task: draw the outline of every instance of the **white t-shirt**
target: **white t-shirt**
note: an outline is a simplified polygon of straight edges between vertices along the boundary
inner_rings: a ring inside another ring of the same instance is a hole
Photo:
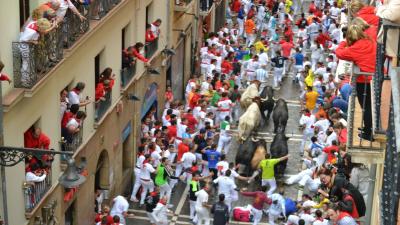
[[[161,148],[158,152],[158,150],[156,150],[151,153],[151,157],[153,160],[153,167],[156,168],[160,162],[161,158],[160,151],[161,153]]]
[[[231,196],[231,192],[237,187],[235,183],[233,182],[231,178],[224,176],[220,176],[213,181],[213,182],[217,184],[218,184],[218,194],[224,194],[225,196],[225,198],[229,198]]]
[[[113,216],[115,215],[122,216],[124,212],[127,212],[129,208],[129,204],[127,200],[122,196],[118,196],[113,199],[113,206],[110,212],[110,215]]]
[[[150,180],[151,178],[150,173],[153,173],[155,170],[151,164],[147,163],[145,164],[144,164],[141,170],[140,177],[141,179]]]
[[[20,38],[19,41],[21,42],[36,41],[38,40],[40,35],[38,31],[37,30],[37,25],[36,21],[33,21],[29,23],[20,34]]]
[[[301,117],[299,122],[301,126],[302,125],[305,125],[305,128],[312,128],[310,127],[314,124],[315,120],[315,116],[313,115],[308,116],[302,115],[302,117]]]
[[[142,169],[144,160],[145,160],[145,156],[143,155],[139,155],[136,162],[136,167],[140,169]]]
[[[200,209],[203,208],[203,203],[207,203],[208,201],[208,196],[209,196],[207,192],[203,189],[199,191],[194,194],[198,197],[197,198],[196,202],[195,207]]]
[[[187,152],[183,154],[181,159],[183,167],[185,168],[189,168],[192,167],[193,162],[197,161],[196,160],[196,155],[191,152]]]
[[[337,134],[334,132],[332,132],[331,135],[328,136],[326,140],[326,144],[327,146],[331,146],[332,145],[332,141],[335,140],[337,141]]]
[[[26,181],[29,182],[41,182],[45,180],[46,176],[46,174],[41,175],[43,176],[38,176],[32,172],[27,172],[26,175]]]
[[[320,129],[321,130],[325,132],[329,127],[330,125],[330,123],[328,119],[322,119],[320,120],[319,120],[316,122],[314,124],[315,127],[319,127]]]
[[[61,18],[65,18],[64,17],[69,7],[71,9],[76,8],[70,0],[60,0],[59,3],[60,1],[60,6],[58,10],[56,12],[57,17]]]
[[[329,224],[328,220],[324,219],[322,221],[318,220],[316,220],[311,224],[314,225],[329,225]]]
[[[78,94],[74,91],[70,91],[68,94],[68,98],[69,102],[71,105],[74,104],[80,104],[80,95]]]

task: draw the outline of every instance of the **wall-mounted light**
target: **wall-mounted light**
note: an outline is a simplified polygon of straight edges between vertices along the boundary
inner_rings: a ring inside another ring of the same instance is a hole
[[[130,93],[126,95],[126,97],[128,100],[135,101],[140,101],[140,99],[135,95],[131,93]]]

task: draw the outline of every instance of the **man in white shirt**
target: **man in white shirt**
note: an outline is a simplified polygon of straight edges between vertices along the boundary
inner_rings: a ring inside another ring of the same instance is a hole
[[[69,0],[51,0],[54,1],[58,1],[60,2],[60,6],[56,12],[57,18],[57,23],[59,23],[63,21],[65,17],[67,10],[70,9],[74,14],[78,16],[81,21],[86,20],[86,18],[82,15],[80,13],[76,8],[73,3]]]
[[[183,154],[181,160],[177,163],[181,163],[183,168],[184,174],[182,175],[182,179],[183,181],[186,177],[186,183],[189,184],[191,179],[192,179],[191,168],[192,167],[194,162],[196,162],[196,155],[194,154],[195,150],[194,146],[190,146],[191,148],[191,150],[190,151]]]
[[[140,176],[141,170],[143,167],[143,163],[145,160],[144,151],[144,147],[142,146],[141,145],[138,149],[138,156],[136,162],[135,169],[134,167],[135,180],[131,195],[130,200],[134,202],[138,202],[136,195],[141,185],[141,181]]]
[[[261,68],[264,64],[266,66],[268,64],[269,60],[268,54],[265,50],[264,52],[264,49],[260,49],[260,53],[258,57],[259,57],[258,60],[260,64]]]
[[[226,155],[224,154],[223,153],[220,157],[220,161],[218,162],[216,166],[217,166],[218,172],[218,176],[221,176],[225,174],[225,173],[229,168],[229,163],[226,159]]]
[[[195,208],[197,219],[197,224],[202,225],[200,224],[209,225],[210,223],[210,219],[211,221],[209,210],[210,207],[211,209],[211,205],[208,204],[208,199],[210,190],[209,186],[206,185],[199,191],[195,193],[195,194],[197,198],[195,206]]]
[[[332,145],[332,141],[335,141],[333,140],[337,141],[337,134],[334,132],[333,127],[329,127],[326,133],[327,135],[325,144],[326,146],[330,146]]]
[[[38,168],[37,164],[33,164],[35,165],[31,166],[31,171],[27,172],[26,175],[26,182],[41,182],[45,180],[46,178],[46,173],[39,170],[39,166]]]
[[[267,86],[268,74],[267,69],[267,65],[265,64],[261,64],[261,67],[256,70],[256,80],[260,81],[259,92],[259,94],[261,94],[266,86]],[[267,53],[262,53],[265,54]]]
[[[217,113],[217,117],[216,124],[218,124],[222,121],[224,121],[226,116],[230,116],[231,114],[231,110],[234,105],[230,99],[228,98],[228,94],[227,92],[223,92],[221,98],[217,103],[217,108],[218,106]]]
[[[113,199],[113,206],[110,212],[110,215],[113,216],[118,216],[120,219],[120,224],[126,224],[125,217],[129,216],[128,212],[129,206],[129,204],[125,197],[119,195]]]
[[[314,127],[319,127],[320,129],[318,130],[325,132],[326,132],[330,125],[330,121],[327,119],[322,115],[317,122],[314,123]]]
[[[275,220],[283,214],[286,218],[286,215],[285,200],[283,196],[283,193],[275,193],[270,196],[272,203],[268,211],[269,224],[271,225],[275,225]]]
[[[231,193],[233,193],[237,187],[235,183],[234,183],[231,178],[230,180],[231,172],[228,168],[223,176],[219,176],[218,178],[213,181],[213,183],[218,184],[218,195],[223,194],[225,195],[225,204],[228,205],[229,211],[231,211],[232,203]],[[228,167],[229,169],[229,164]]]
[[[151,25],[151,30],[153,34],[155,37],[159,37],[160,35],[160,26],[162,22],[162,20],[160,19],[158,19],[149,25]]]
[[[149,191],[151,192],[154,191],[154,184],[151,178],[151,173],[155,173],[156,171],[151,164],[153,160],[149,154],[148,154],[146,155],[145,156],[145,160],[141,169],[140,174],[141,186],[142,184],[143,189],[141,194],[140,205],[141,207],[144,203],[144,201],[146,196]]]
[[[246,73],[247,79],[248,81],[252,81],[255,80],[256,76],[255,72],[260,66],[260,64],[258,60],[258,55],[254,55],[252,59],[248,60],[247,66],[246,69]]]
[[[306,143],[314,134],[314,130],[315,116],[311,114],[309,110],[308,109],[304,109],[303,112],[303,114],[300,119],[299,123],[300,125],[303,129],[303,136],[302,141],[300,147],[300,155],[303,155],[304,153],[304,148]]]

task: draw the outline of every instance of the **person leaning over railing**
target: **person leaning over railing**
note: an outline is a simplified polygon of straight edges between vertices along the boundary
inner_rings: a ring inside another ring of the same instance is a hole
[[[77,9],[73,3],[69,0],[51,0],[51,2],[59,2],[60,4],[60,6],[56,12],[57,16],[57,22],[58,24],[62,22],[63,22],[64,19],[67,11],[69,9],[76,15],[78,16],[81,21],[87,20],[86,19]]]
[[[388,20],[392,22],[400,25],[400,0],[384,0],[384,4],[380,6],[376,9],[376,15],[381,18],[384,19]],[[397,57],[398,48],[399,30],[397,29],[390,29],[387,34],[386,46],[386,50],[385,53],[390,57]],[[380,32],[380,39],[383,37],[382,32]]]
[[[348,29],[346,37],[346,41],[341,42],[336,50],[336,56],[340,59],[354,62],[360,69],[361,72],[374,73],[375,71],[376,49],[376,42],[363,31],[362,27],[355,24],[351,24]],[[359,103],[363,110],[363,122],[364,126],[362,132],[358,137],[368,140],[372,140],[372,124],[371,101],[370,83],[372,76],[358,75],[356,79],[356,90]]]
[[[2,72],[2,71],[4,67],[4,64],[1,60],[0,63],[0,82],[3,81],[8,81],[9,85],[12,81],[7,74],[3,73]]]
[[[49,32],[57,25],[54,23],[50,23],[49,19],[41,18],[40,19],[31,21],[33,22],[28,23],[21,33],[19,41],[20,42],[18,46],[21,54],[22,63],[21,68],[21,79],[22,85],[26,87],[30,86],[32,77],[31,76],[31,65],[30,61],[32,60],[33,52],[32,44],[34,45],[38,44],[39,36],[45,34]]]

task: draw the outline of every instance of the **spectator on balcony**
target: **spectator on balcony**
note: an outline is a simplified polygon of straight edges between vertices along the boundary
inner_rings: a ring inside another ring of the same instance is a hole
[[[79,104],[72,104],[69,109],[69,110],[64,112],[61,122],[61,128],[65,128],[70,119],[74,118],[79,110]]]
[[[86,114],[84,111],[78,111],[74,117],[70,118],[68,122],[62,130],[62,135],[68,143],[72,143],[74,140],[74,135],[78,133],[79,132],[84,119],[85,119],[87,115]]]
[[[83,21],[87,19],[79,12],[75,6],[71,1],[72,0],[50,0],[53,2],[60,2],[60,6],[56,13],[57,15],[57,22],[58,24],[62,22],[63,22],[64,19],[67,11],[69,9],[76,15],[78,16],[81,21]]]
[[[47,175],[46,171],[41,169],[38,163],[31,165],[31,171],[26,172],[26,177],[25,175],[26,182],[41,182],[45,180]]]
[[[160,26],[162,22],[162,20],[160,19],[155,20],[153,23],[150,24],[151,28],[151,30],[153,34],[154,37],[157,38],[160,36]]]
[[[4,67],[4,64],[1,60],[0,63],[0,81],[8,81],[10,85],[11,81],[12,82],[8,75],[4,73],[2,73],[2,71]]]
[[[149,60],[142,55],[141,50],[143,49],[144,45],[143,43],[139,42],[138,42],[133,46],[131,46],[127,49],[129,53],[131,56],[136,58],[140,60],[146,64],[144,65],[149,65],[147,64]]]
[[[49,32],[55,27],[55,23],[50,23],[50,21],[44,18],[42,18],[35,21],[31,21],[33,22],[28,23],[21,33],[19,41],[20,42],[18,46],[21,54],[22,63],[21,68],[21,82],[23,87],[28,87],[32,86],[33,80],[32,82],[33,77],[31,73],[32,67],[33,62],[33,55],[34,45],[38,44],[39,36]],[[36,71],[32,71],[33,72],[37,73]]]
[[[149,24],[146,24],[146,28],[145,37],[146,44],[149,44],[156,40],[157,37],[154,34],[151,28],[153,27]]]
[[[62,119],[64,115],[64,113],[68,110],[69,104],[68,97],[67,99],[68,93],[69,92],[65,89],[63,89],[60,93],[60,118]]]
[[[400,4],[398,0],[384,0],[383,5],[379,6],[376,10],[376,15],[383,19],[385,19],[397,24],[400,24]],[[389,29],[387,34],[386,47],[386,54],[391,57],[397,57],[398,47],[399,32],[398,29]],[[380,32],[380,39],[384,38],[383,37],[383,32]]]
[[[91,102],[88,96],[87,96],[85,100],[82,100],[81,96],[80,96],[85,87],[85,83],[81,82],[78,82],[74,88],[68,93],[68,98],[69,104],[79,104],[80,107],[85,106],[89,104]]]
[[[31,128],[27,130],[24,134],[24,147],[27,148],[48,149],[49,149],[50,141],[49,137],[43,133],[42,132],[40,128],[34,127],[32,126]],[[43,155],[40,160],[35,156],[30,157],[26,160],[27,168],[26,166],[26,171],[32,171],[32,166],[39,163],[40,164],[42,168],[48,168],[53,159],[53,157],[49,155]]]
[[[135,59],[132,55],[132,54],[129,53],[128,49],[123,49],[122,54],[122,69],[127,68],[129,68],[135,65],[136,64],[136,60]]]
[[[371,25],[378,26],[379,24],[379,17],[375,15],[375,11],[376,11],[375,7],[371,6],[369,6],[366,4],[361,0],[352,0],[349,7],[350,13],[354,18],[357,17],[359,17],[366,21],[367,23]]]
[[[112,68],[108,67],[107,68],[103,70],[103,71],[100,75],[99,81],[104,83],[105,81],[109,81],[109,83],[107,87],[105,89],[106,92],[111,91],[115,82],[116,75],[113,73]]]
[[[362,127],[362,132],[358,137],[368,140],[372,140],[372,118],[370,81],[373,77],[362,75],[362,72],[373,73],[375,72],[375,63],[370,63],[376,61],[376,42],[371,39],[368,35],[364,33],[363,29],[359,26],[351,24],[348,29],[346,37],[346,41],[341,42],[336,50],[336,56],[340,59],[350,61],[352,61],[360,68],[361,74],[356,77],[356,89],[358,101],[363,111],[363,121],[364,127]]]
[[[110,82],[109,80],[104,80],[103,82],[99,82],[96,86],[95,95],[95,99],[96,103],[100,101],[104,101],[106,100],[105,96],[107,92],[106,90],[109,88]]]
[[[170,108],[171,104],[174,100],[174,94],[173,94],[171,86],[167,86],[167,89],[165,95],[166,105],[165,103],[165,108],[168,109]]]

